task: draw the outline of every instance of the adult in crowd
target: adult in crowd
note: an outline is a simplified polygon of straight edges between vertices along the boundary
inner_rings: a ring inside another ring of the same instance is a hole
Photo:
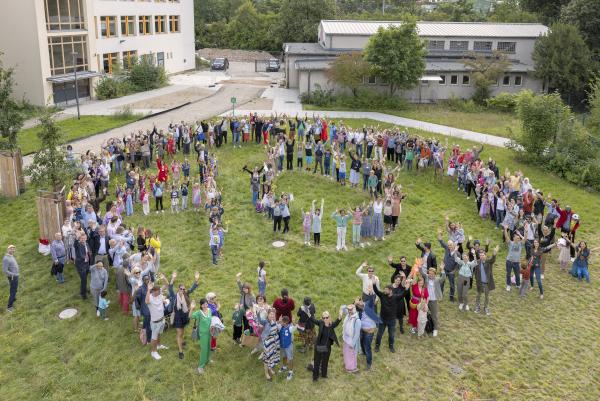
[[[242,273],[241,272],[236,275],[236,282],[240,293],[240,297],[239,304],[242,305],[244,311],[243,322],[243,329],[246,330],[251,329],[248,320],[245,315],[246,311],[251,310],[253,306],[256,302],[256,298],[252,291],[250,284],[241,282]]]
[[[148,306],[150,313],[151,339],[151,355],[155,360],[160,360],[161,356],[158,354],[158,350],[169,348],[160,343],[160,336],[164,330],[165,324],[164,312],[166,299],[161,293],[161,287],[153,282],[148,282],[148,290],[146,294],[145,302]]]
[[[495,285],[493,273],[493,268],[499,248],[498,244],[494,249],[492,257],[488,258],[485,249],[479,249],[479,261],[475,268],[475,274],[477,294],[474,312],[476,313],[480,313],[480,299],[482,294],[484,294],[484,312],[487,316],[491,315],[489,308],[489,292],[495,290]]]
[[[191,316],[195,321],[194,327],[197,332],[197,339],[199,343],[200,349],[199,364],[197,370],[199,374],[203,374],[206,366],[210,360],[210,349],[211,335],[210,330],[212,319],[212,314],[206,299],[203,298],[199,301],[200,305],[200,309],[194,312],[193,311],[196,305],[194,301],[191,302],[190,309]]]
[[[9,295],[7,307],[7,312],[12,312],[14,309],[14,303],[16,300],[16,296],[18,288],[20,269],[15,257],[16,245],[10,245],[7,247],[7,251],[3,258],[3,274],[7,277],[9,284]]]
[[[393,283],[395,279],[395,277],[401,273],[404,273],[405,277],[408,277],[413,267],[407,264],[407,260],[405,256],[401,256],[398,263],[394,263],[392,256],[388,256],[388,265],[395,270],[394,271],[391,276],[390,282]]]
[[[442,284],[445,280],[445,273],[442,265],[442,272],[440,276],[436,276],[437,270],[432,267],[425,270],[425,266],[424,263],[421,267],[421,273],[425,281],[425,284],[428,290],[428,303],[427,308],[431,316],[433,323],[433,337],[438,336],[439,324],[439,308],[438,301],[442,300]]]
[[[139,313],[143,319],[143,325],[142,327],[143,333],[141,333],[141,338],[144,345],[148,342],[152,335],[151,324],[151,316],[150,311],[148,305],[145,301],[147,295],[150,290],[151,279],[149,274],[142,275],[142,284],[137,290],[134,296],[135,308]],[[135,319],[135,313],[134,316]]]
[[[361,330],[360,339],[362,352],[365,356],[366,360],[366,371],[370,370],[372,365],[372,344],[375,333],[379,324],[383,323],[381,319],[374,310],[374,301],[371,299],[364,301],[358,297],[355,301],[356,310],[358,311],[361,322]]]
[[[303,301],[303,305],[299,309],[297,313],[298,318],[298,322],[297,327],[302,344],[303,345],[299,348],[299,352],[304,353],[308,349],[313,346],[314,332],[314,328],[315,326],[311,318],[316,314],[316,309],[310,297],[305,297]]]
[[[322,319],[318,320],[311,316],[312,323],[319,328],[318,333],[315,339],[315,347],[313,364],[308,367],[313,373],[313,382],[318,381],[319,377],[323,378],[327,378],[329,360],[331,352],[331,347],[334,343],[339,346],[339,343],[334,329],[340,324],[342,317],[342,310],[340,309],[338,318],[333,322],[331,321],[331,317],[328,311],[324,311],[322,314]]]
[[[375,352],[379,352],[381,341],[384,333],[387,327],[388,333],[388,343],[390,352],[395,353],[394,343],[395,339],[395,325],[397,317],[397,311],[400,295],[395,295],[394,293],[392,284],[389,284],[384,287],[383,293],[376,286],[372,287],[375,293],[379,298],[381,302],[380,318],[383,322],[379,324],[377,334],[375,348]]]
[[[343,343],[342,347],[344,364],[345,368],[348,373],[358,373],[357,362],[357,358],[360,347],[361,325],[361,320],[357,312],[354,304],[349,304],[347,307],[347,314],[343,321],[343,331],[342,335]]]
[[[454,259],[454,252],[456,251],[456,247],[455,243],[451,240],[449,240],[445,243],[442,238],[442,231],[438,229],[438,240],[440,244],[444,250],[444,257],[443,261],[444,267],[444,272],[450,284],[450,289],[449,300],[454,303],[455,287],[455,273],[458,267]],[[441,281],[441,290],[443,294],[445,281]]]
[[[410,289],[411,294],[411,298],[409,304],[409,317],[408,321],[411,328],[410,330],[412,334],[416,334],[418,326],[418,313],[417,308],[420,302],[423,300],[427,301],[429,297],[428,290],[426,286],[425,287],[425,282],[422,276],[416,276],[412,274],[407,278],[406,283],[406,287]]]
[[[292,323],[292,312],[295,308],[295,304],[293,299],[289,297],[288,289],[283,288],[280,293],[281,297],[275,299],[273,303],[273,307],[276,313],[276,320],[278,321],[281,316],[287,316]]]
[[[580,241],[577,246],[577,250],[576,257],[571,270],[571,275],[578,278],[579,282],[584,278],[588,284],[590,282],[589,269],[588,265],[589,261],[590,252],[585,241]]]
[[[177,293],[174,290],[174,283],[177,276],[177,272],[173,271],[169,285],[169,297],[170,301],[173,306],[172,319],[172,325],[176,330],[176,339],[179,352],[179,359],[183,359],[184,355],[183,351],[184,335],[184,329],[189,323],[189,316],[191,303],[189,295],[197,288],[200,275],[197,271],[194,276],[194,282],[190,288],[186,290],[185,284],[179,284]]]
[[[419,237],[414,245],[421,251],[421,257],[426,265],[427,270],[432,267],[437,269],[437,260],[435,255],[431,249],[431,243],[428,242],[424,243],[422,241]]]
[[[510,291],[512,281],[511,274],[514,274],[516,287],[520,288],[520,265],[523,246],[522,237],[518,231],[515,231],[511,240],[507,226],[504,226],[504,232],[505,242],[507,243],[508,249],[506,261],[506,291]]]
[[[84,234],[80,234],[79,239],[74,243],[75,257],[75,266],[80,278],[80,295],[82,299],[87,299],[87,275],[89,271],[90,265],[91,256],[91,252],[87,242],[87,236]]]
[[[101,293],[107,289],[108,283],[108,273],[101,260],[90,267],[90,290],[95,306],[96,310],[96,314],[99,318],[100,312],[98,308],[99,304],[99,298]]]
[[[373,287],[380,286],[380,281],[378,277],[374,274],[374,268],[366,263],[368,262],[364,262],[356,269],[356,275],[362,282],[362,297],[363,301],[370,299],[375,303],[376,297]],[[362,273],[363,267],[367,267],[367,273]]]
[[[280,361],[280,352],[279,329],[277,322],[275,309],[270,309],[267,314],[267,319],[263,326],[263,336],[261,336],[263,353],[258,358],[263,362],[265,375],[267,381],[272,381],[272,378],[275,374],[273,369]]]

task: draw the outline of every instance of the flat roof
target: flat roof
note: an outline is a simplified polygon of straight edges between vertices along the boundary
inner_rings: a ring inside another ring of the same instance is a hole
[[[337,51],[325,49],[317,43],[284,43],[283,47],[285,54],[306,55],[316,55],[335,56],[344,52],[340,51]]]
[[[420,36],[431,37],[487,37],[510,38],[535,38],[548,32],[548,27],[538,23],[502,23],[480,22],[437,22],[419,21],[416,26]],[[400,21],[373,21],[351,20],[322,20],[320,25],[326,34],[358,36],[370,36],[376,33],[380,27],[397,26],[403,23]]]

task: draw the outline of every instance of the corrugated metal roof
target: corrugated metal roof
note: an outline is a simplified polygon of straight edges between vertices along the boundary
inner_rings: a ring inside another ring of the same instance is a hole
[[[330,62],[334,60],[333,58],[329,59],[303,59],[295,61],[294,65],[295,69],[300,70],[324,70],[328,68]]]
[[[445,60],[426,60],[426,65],[425,70],[428,72],[452,72],[457,71],[457,72],[470,70],[470,68],[465,66],[465,64],[459,61]],[[513,63],[508,66],[508,71],[513,72],[529,72],[534,70],[535,67],[520,63]]]
[[[432,22],[422,21],[417,23],[417,28],[420,36],[429,37],[454,37],[458,36],[467,37],[489,37],[512,38],[534,38],[548,32],[548,28],[542,24],[526,23],[499,23],[477,22]],[[375,34],[380,27],[397,26],[403,22],[397,21],[370,21],[348,20],[322,20],[321,23],[322,28],[326,34],[343,35],[369,36]]]
[[[311,55],[337,55],[342,52],[325,49],[317,43],[284,43],[283,47],[285,54]]]

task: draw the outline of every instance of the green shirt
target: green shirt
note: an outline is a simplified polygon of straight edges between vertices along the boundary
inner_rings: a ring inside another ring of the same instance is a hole
[[[347,214],[343,216],[340,215],[336,212],[334,212],[331,217],[335,220],[336,220],[337,227],[346,227],[348,222],[352,216],[349,214]]]
[[[232,320],[234,324],[234,326],[242,326],[243,318],[243,316],[244,314],[242,309],[239,310],[235,311],[234,311],[232,316]]]
[[[212,314],[209,308],[207,312],[206,316],[201,309],[194,312],[191,317],[197,321],[199,335],[210,335],[210,329],[212,318]]]

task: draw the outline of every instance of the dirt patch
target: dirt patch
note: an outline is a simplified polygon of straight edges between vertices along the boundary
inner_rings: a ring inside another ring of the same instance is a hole
[[[244,84],[260,86],[268,86],[270,85],[272,81],[271,80],[259,79],[243,79],[239,78],[241,79],[233,79],[223,80],[218,83],[225,84]]]
[[[202,88],[193,87],[185,89],[175,92],[147,99],[127,105],[133,109],[166,109],[178,106],[187,102],[191,102],[205,98],[214,93],[214,91]]]
[[[197,51],[198,55],[207,59],[210,60],[217,57],[223,57],[227,58],[230,62],[235,61],[245,62],[259,60],[264,60],[274,58],[274,56],[267,52],[263,51],[250,51],[246,50],[224,49],[209,48],[205,48]]]
[[[248,110],[271,110],[273,106],[273,101],[272,99],[262,98],[257,98],[243,105],[243,109]]]

